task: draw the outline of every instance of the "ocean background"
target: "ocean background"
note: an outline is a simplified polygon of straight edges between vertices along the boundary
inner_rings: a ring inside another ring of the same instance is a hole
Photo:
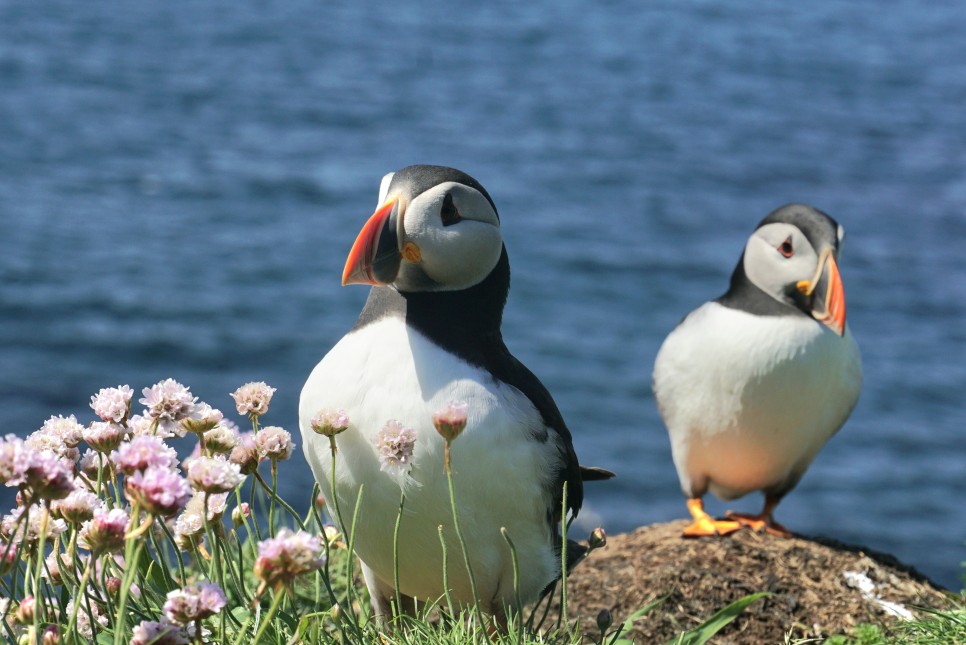
[[[264,422],[297,431],[297,402],[302,383],[316,362],[350,328],[366,296],[365,287],[340,287],[341,266],[357,232],[374,208],[381,176],[411,163],[439,163],[464,169],[487,187],[499,209],[514,276],[503,329],[509,348],[548,385],[569,424],[582,462],[616,470],[616,481],[588,486],[584,527],[600,522],[611,533],[687,515],[650,388],[652,362],[664,337],[688,311],[723,292],[746,239],[759,219],[780,204],[804,200],[834,215],[849,233],[841,263],[852,329],[863,351],[866,386],[853,416],[778,509],[778,518],[798,533],[827,536],[893,554],[946,586],[961,589],[966,525],[966,84],[966,3],[921,1],[797,3],[630,1],[519,3],[499,0],[471,8],[448,3],[266,1],[133,3],[0,1],[0,430],[25,436],[54,413],[92,420],[89,397],[100,388],[129,383],[136,391],[172,376],[213,406],[235,415],[228,393],[248,380],[264,380],[279,389]],[[312,478],[299,450],[283,472],[282,495],[301,508]],[[759,510],[759,495],[728,505],[709,498],[710,510]]]

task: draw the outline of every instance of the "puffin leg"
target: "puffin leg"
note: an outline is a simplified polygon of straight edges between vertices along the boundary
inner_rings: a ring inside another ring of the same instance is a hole
[[[683,537],[696,537],[726,535],[742,529],[742,524],[737,521],[715,520],[704,511],[701,498],[689,498],[686,503],[694,522],[683,529]]]
[[[399,615],[409,615],[414,616],[416,612],[416,604],[413,597],[403,594],[399,594],[402,605],[401,609],[396,607],[396,592],[394,588],[377,577],[373,571],[364,563],[359,560],[369,594],[372,612],[376,620],[382,627],[391,629],[391,619]]]
[[[762,511],[759,515],[742,514],[729,511],[725,514],[728,518],[736,521],[742,526],[750,528],[758,532],[764,531],[773,535],[784,538],[790,538],[794,536],[788,529],[774,520],[773,515],[774,509],[780,501],[780,497],[766,494],[764,506]]]

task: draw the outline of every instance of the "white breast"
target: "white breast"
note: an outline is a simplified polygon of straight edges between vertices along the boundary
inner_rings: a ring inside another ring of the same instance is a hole
[[[654,393],[671,438],[673,457],[684,492],[689,496],[700,496],[709,488],[720,497],[731,499],[757,489],[792,487],[827,440],[843,425],[858,399],[863,376],[858,348],[848,329],[842,338],[805,316],[758,316],[710,302],[695,310],[668,336],[656,359],[654,371]]]
[[[532,596],[552,580],[558,568],[546,522],[550,479],[560,455],[552,445],[534,440],[532,434],[543,431],[541,417],[529,400],[517,389],[496,381],[487,373],[442,350],[396,318],[388,318],[345,336],[317,365],[303,388],[300,404],[300,421],[306,457],[332,509],[331,462],[328,439],[312,432],[309,421],[322,408],[344,408],[348,413],[351,427],[337,437],[336,491],[345,521],[350,521],[360,484],[365,484],[355,541],[358,555],[386,584],[393,581],[392,535],[402,491],[407,496],[400,530],[399,561],[401,593],[434,601],[442,595],[442,554],[436,527],[443,524],[449,556],[449,580],[455,599],[465,604],[472,598],[452,520],[447,484],[443,468],[443,441],[432,424],[432,413],[452,399],[469,403],[467,430],[453,444],[452,460],[462,530],[467,541],[482,602],[512,600],[513,585],[509,551],[498,530],[505,526],[516,544],[521,565],[524,597]],[[391,418],[413,429],[417,437],[410,474],[394,476],[381,470],[374,437]]]

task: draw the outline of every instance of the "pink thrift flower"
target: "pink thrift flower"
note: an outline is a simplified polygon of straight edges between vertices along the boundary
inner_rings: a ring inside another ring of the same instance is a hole
[[[128,385],[120,385],[115,388],[104,388],[91,397],[91,407],[97,416],[106,422],[123,423],[129,416],[133,391]]]
[[[126,433],[126,429],[117,423],[100,421],[102,422],[92,422],[89,427],[84,430],[84,440],[91,448],[98,452],[105,453],[109,453],[118,447],[125,437]]]
[[[380,457],[380,466],[383,471],[398,474],[406,473],[411,467],[413,451],[416,440],[416,436],[413,430],[394,420],[389,420],[376,436],[376,444]]]
[[[45,559],[45,566],[41,576],[50,580],[51,584],[60,585],[65,581],[63,571],[73,571],[73,560],[69,554],[64,552],[52,551]],[[0,555],[2,555],[2,544],[0,544]]]
[[[144,620],[133,629],[129,645],[188,645],[189,641],[185,630],[180,626],[167,621],[158,622]]]
[[[94,636],[93,628],[91,622],[91,617],[100,629],[108,626],[109,620],[107,616],[102,614],[101,609],[97,603],[93,602],[83,602],[76,613],[76,628],[78,633],[86,639],[93,640]],[[75,599],[71,599],[68,603],[65,610],[65,613],[68,617],[74,613]]]
[[[237,527],[241,526],[245,521],[245,520],[251,516],[251,512],[250,503],[244,502],[234,508],[231,514],[231,518],[234,526]]]
[[[6,484],[10,486],[18,485],[22,479],[24,462],[21,455],[24,449],[23,441],[19,438],[11,433],[0,439],[0,483]]]
[[[18,506],[0,520],[0,535],[15,542],[25,543],[29,548],[33,548],[43,533],[48,544],[55,537],[67,531],[66,521],[58,518],[53,518],[42,504],[35,504],[29,507]],[[28,515],[27,521],[22,523],[21,518],[26,511]]]
[[[133,436],[140,436],[147,435],[156,436],[165,439],[175,436],[173,432],[166,432],[160,428],[155,428],[153,419],[149,417],[136,414],[129,417],[126,424],[128,428]]]
[[[213,408],[206,403],[201,402],[195,405],[190,414],[185,418],[181,420],[181,426],[188,432],[195,434],[204,434],[211,430],[223,420],[223,414],[218,410]]]
[[[146,407],[144,416],[157,423],[158,434],[166,437],[171,435],[184,436],[185,432],[179,422],[190,415],[197,401],[188,388],[170,378],[156,384],[150,388],[144,388],[142,392],[143,397],[138,401]]]
[[[293,451],[294,445],[291,434],[280,427],[274,426],[266,426],[257,432],[254,437],[255,444],[260,458],[275,461],[288,459]]]
[[[23,443],[26,447],[39,452],[49,452],[69,463],[75,462],[79,454],[78,450],[67,445],[62,435],[54,432],[50,432],[40,429],[27,436]]]
[[[466,427],[467,422],[468,406],[465,402],[457,401],[450,402],[435,412],[432,417],[434,425],[441,436],[448,442],[450,442],[460,435]]]
[[[234,463],[239,465],[241,470],[242,474],[248,475],[253,473],[257,470],[260,460],[259,451],[255,441],[255,433],[251,431],[240,434],[238,442],[231,452],[229,458]]]
[[[26,595],[21,600],[17,609],[14,613],[14,621],[22,625],[33,623],[36,606],[36,602],[33,595]]]
[[[223,609],[227,603],[227,597],[219,585],[212,582],[203,581],[194,583],[182,589],[177,589],[168,593],[163,609],[166,617],[172,622],[179,625],[185,625],[214,615]]]
[[[142,471],[136,472],[127,478],[125,484],[125,492],[132,505],[137,505],[149,514],[170,517],[184,508],[191,496],[191,488],[184,478],[171,470],[160,466],[151,466]]]
[[[207,496],[207,520],[216,521],[226,512],[228,493],[208,494],[198,492],[193,495],[175,522],[174,529],[176,534],[181,536],[190,537],[200,534],[204,528],[205,499]]]
[[[137,471],[142,471],[151,466],[163,467],[172,470],[178,466],[178,461],[175,449],[167,445],[160,436],[146,435],[139,435],[119,445],[110,455],[111,462],[124,474],[130,475]]]
[[[101,455],[91,449],[87,449],[78,462],[78,470],[85,475],[93,482],[97,482],[101,465]],[[106,463],[106,459],[103,461]]]
[[[332,437],[346,430],[349,425],[349,419],[347,413],[342,409],[322,409],[310,420],[310,425],[314,432],[326,436]]]
[[[21,452],[22,462],[20,466],[22,488],[28,490],[30,494],[40,499],[51,500],[61,499],[67,496],[74,488],[73,480],[74,476],[70,467],[60,458],[55,454],[49,451],[40,452],[28,449]]]
[[[43,425],[40,430],[43,433],[60,437],[62,443],[69,448],[77,447],[83,438],[83,426],[76,419],[74,415],[64,417],[59,416],[51,416]]]
[[[205,444],[208,449],[213,452],[226,455],[230,454],[239,441],[239,433],[237,425],[228,420],[222,420],[221,422],[205,434]]]
[[[72,524],[80,524],[92,518],[96,509],[105,507],[105,502],[92,492],[83,487],[75,486],[74,490],[64,498],[51,503],[51,510],[53,515],[59,517]]]
[[[231,395],[236,404],[236,409],[239,414],[254,418],[264,415],[268,410],[273,395],[276,389],[269,386],[264,382],[250,382],[235,390]]]
[[[254,569],[255,576],[268,585],[273,587],[279,584],[290,585],[297,576],[320,569],[326,562],[320,537],[302,531],[294,532],[286,528],[281,528],[275,537],[264,540],[258,545],[259,555],[255,560]]]
[[[243,481],[239,466],[222,457],[202,457],[194,458],[187,467],[187,478],[191,485],[197,490],[209,493],[224,493],[232,490]]]
[[[19,559],[19,549],[17,544],[10,545],[11,540],[5,538],[0,540],[0,576],[8,574],[13,568]],[[9,599],[4,598],[0,598],[0,616],[6,613],[3,603]]]
[[[119,552],[124,549],[125,541],[125,535],[130,519],[128,512],[118,508],[112,509],[100,508],[95,511],[93,517],[82,525],[79,540],[80,544],[96,555],[108,552]]]

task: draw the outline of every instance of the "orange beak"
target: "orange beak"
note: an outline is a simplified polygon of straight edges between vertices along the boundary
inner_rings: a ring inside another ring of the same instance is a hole
[[[399,197],[394,197],[378,208],[368,220],[358,235],[348,255],[342,278],[342,285],[355,284],[386,285],[394,281],[398,273],[401,260],[396,229],[398,215]]]
[[[811,298],[811,315],[816,319],[826,325],[838,335],[843,336],[845,332],[846,318],[846,304],[843,284],[833,251],[830,247],[822,253],[817,271],[812,281],[802,281],[798,286],[801,291]]]

